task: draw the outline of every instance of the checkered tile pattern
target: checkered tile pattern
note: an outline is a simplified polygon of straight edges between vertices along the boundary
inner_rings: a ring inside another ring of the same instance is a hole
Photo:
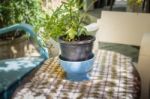
[[[32,79],[21,88],[17,92],[14,97],[14,99],[137,99],[139,98],[140,90],[140,81],[139,76],[136,70],[132,64],[132,62],[130,58],[115,52],[108,51],[102,50],[98,50],[95,55],[95,61],[92,69],[89,74],[90,76],[90,81],[74,82],[66,80],[65,79],[65,74],[63,70],[59,65],[59,61],[58,57],[56,57],[52,59],[47,60],[43,65],[35,74]]]

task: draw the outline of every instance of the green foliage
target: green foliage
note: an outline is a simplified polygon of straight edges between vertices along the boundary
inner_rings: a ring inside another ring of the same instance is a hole
[[[0,27],[3,27],[11,25],[17,23],[26,23],[30,24],[34,26],[34,29],[35,27],[37,32],[42,25],[44,21],[43,20],[45,16],[43,10],[42,12],[41,1],[43,0],[3,0],[1,1],[0,2]]]
[[[133,11],[138,11],[138,9],[142,6],[143,0],[128,0],[127,3],[132,10],[133,8]]]
[[[56,41],[58,38],[58,37],[63,35],[65,36],[64,40],[68,41],[72,41],[76,40],[82,35],[86,35],[87,31],[84,27],[83,20],[85,17],[85,13],[84,15],[82,11],[81,13],[81,6],[82,8],[83,4],[81,4],[80,0],[66,0],[66,2],[62,2],[62,4],[54,10],[52,10],[52,15],[47,15],[46,19],[47,21],[46,27],[45,28],[46,32],[43,35],[43,36],[45,39],[49,39],[49,37],[53,37]]]

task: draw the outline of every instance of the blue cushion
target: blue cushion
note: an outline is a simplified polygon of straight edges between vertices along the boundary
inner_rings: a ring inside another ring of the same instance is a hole
[[[7,93],[4,93],[10,90],[8,90],[9,88],[10,87],[15,83],[17,83],[17,81],[19,81],[27,74],[36,67],[43,63],[44,59],[45,58],[37,57],[22,57],[24,58],[8,59],[4,60],[0,60],[0,95],[4,95],[5,96],[1,96],[0,97],[7,97]]]

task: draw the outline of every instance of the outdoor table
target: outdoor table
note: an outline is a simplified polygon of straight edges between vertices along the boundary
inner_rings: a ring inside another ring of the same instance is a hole
[[[57,57],[51,58],[46,61],[31,77],[26,83],[18,87],[13,97],[15,99],[136,99],[140,98],[140,80],[139,75],[136,69],[132,63],[132,59],[128,57],[116,52],[103,50],[98,50],[96,51],[95,52],[95,59],[92,70],[89,72],[90,78],[90,80],[77,82],[71,81],[65,79],[65,73],[59,64],[59,58]]]

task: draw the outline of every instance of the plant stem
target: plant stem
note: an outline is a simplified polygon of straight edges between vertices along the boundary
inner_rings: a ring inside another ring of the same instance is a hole
[[[69,5],[70,10],[70,14],[71,24],[72,25],[72,12],[71,5],[72,1]],[[72,27],[73,26],[71,26],[71,27]]]

